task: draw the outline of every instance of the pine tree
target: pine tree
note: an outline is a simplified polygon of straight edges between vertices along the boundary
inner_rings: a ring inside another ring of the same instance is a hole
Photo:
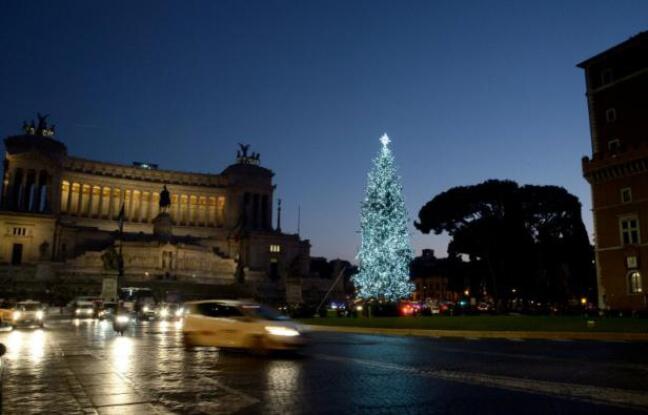
[[[409,267],[413,254],[409,241],[408,218],[399,178],[392,153],[388,146],[390,140],[386,134],[381,137],[382,147],[368,176],[365,198],[361,206],[361,246],[358,256],[360,268],[353,280],[358,297],[365,299],[375,299],[393,302],[409,296],[414,287],[409,280]]]

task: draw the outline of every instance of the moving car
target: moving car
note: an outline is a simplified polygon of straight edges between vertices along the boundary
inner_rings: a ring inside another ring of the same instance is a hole
[[[96,315],[96,308],[95,303],[91,302],[77,302],[74,312],[74,316],[77,318],[94,318]]]
[[[257,352],[263,352],[271,350],[292,350],[300,348],[306,344],[305,336],[297,324],[271,307],[250,302],[234,300],[204,300],[185,303],[186,313],[183,328],[183,337],[187,346],[213,346],[227,348],[235,348],[250,349]]]
[[[156,318],[159,320],[178,320],[184,318],[185,308],[178,304],[169,303],[171,304],[163,304],[159,306],[156,310]]]
[[[35,325],[42,327],[44,326],[45,313],[44,308],[40,302],[34,301],[23,301],[17,303],[13,310],[10,323],[13,327]]]
[[[0,326],[11,324],[13,311],[14,311],[15,304],[8,300],[0,300]]]

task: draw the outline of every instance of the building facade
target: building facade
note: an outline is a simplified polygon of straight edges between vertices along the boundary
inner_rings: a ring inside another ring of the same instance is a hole
[[[592,155],[582,159],[583,175],[591,185],[594,222],[599,307],[619,310],[638,311],[647,309],[648,267],[648,32],[643,32],[579,64],[585,73],[590,124]]]
[[[5,139],[4,169],[0,203],[0,284],[6,295],[24,296],[43,291],[64,297],[81,294],[97,294],[106,276],[115,274],[115,256],[121,244],[125,277],[121,284],[152,287],[162,294],[166,291],[207,295],[250,296],[269,302],[300,301],[300,278],[308,274],[310,245],[308,241],[273,228],[273,172],[261,166],[258,153],[248,154],[248,146],[241,146],[234,163],[218,174],[193,173],[158,169],[155,165],[137,163],[126,165],[83,159],[69,155],[66,146],[54,137],[54,130],[40,114],[38,123],[24,124],[22,133]],[[168,200],[161,213],[160,195],[166,188]],[[123,233],[118,232],[118,223],[123,223]]]

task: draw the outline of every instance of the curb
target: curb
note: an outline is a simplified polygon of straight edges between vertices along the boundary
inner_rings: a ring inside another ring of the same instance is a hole
[[[428,337],[474,338],[495,339],[528,339],[551,340],[583,340],[616,341],[648,342],[648,333],[600,332],[557,332],[535,331],[486,331],[464,330],[438,330],[416,329],[401,329],[379,328],[313,325],[312,325],[306,325],[312,331],[378,335],[403,336]]]

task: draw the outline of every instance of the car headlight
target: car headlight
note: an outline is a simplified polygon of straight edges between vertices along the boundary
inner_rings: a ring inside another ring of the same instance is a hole
[[[19,311],[14,311],[12,315],[13,319],[16,320],[20,319],[21,315],[21,312]]]
[[[183,316],[184,312],[184,309],[182,308],[180,308],[175,311],[175,315],[176,317],[180,317]]]
[[[36,312],[36,317],[38,320],[42,320],[44,317],[44,312],[41,310],[40,310]]]
[[[161,309],[159,313],[161,317],[167,317],[169,313],[168,309],[164,308],[162,309]]]
[[[296,330],[291,328],[280,326],[266,326],[265,329],[269,334],[279,336],[285,336],[292,337],[300,335],[300,333]]]
[[[149,308],[148,306],[144,306],[143,308],[143,312],[145,313],[149,312]]]
[[[91,309],[86,309],[85,312],[87,314],[92,314],[93,310]]]
[[[127,323],[131,320],[130,319],[128,316],[124,315],[120,315],[116,317],[116,321],[123,324]]]
[[[81,312],[81,310],[80,309],[76,309],[75,312],[75,314],[80,314]]]

